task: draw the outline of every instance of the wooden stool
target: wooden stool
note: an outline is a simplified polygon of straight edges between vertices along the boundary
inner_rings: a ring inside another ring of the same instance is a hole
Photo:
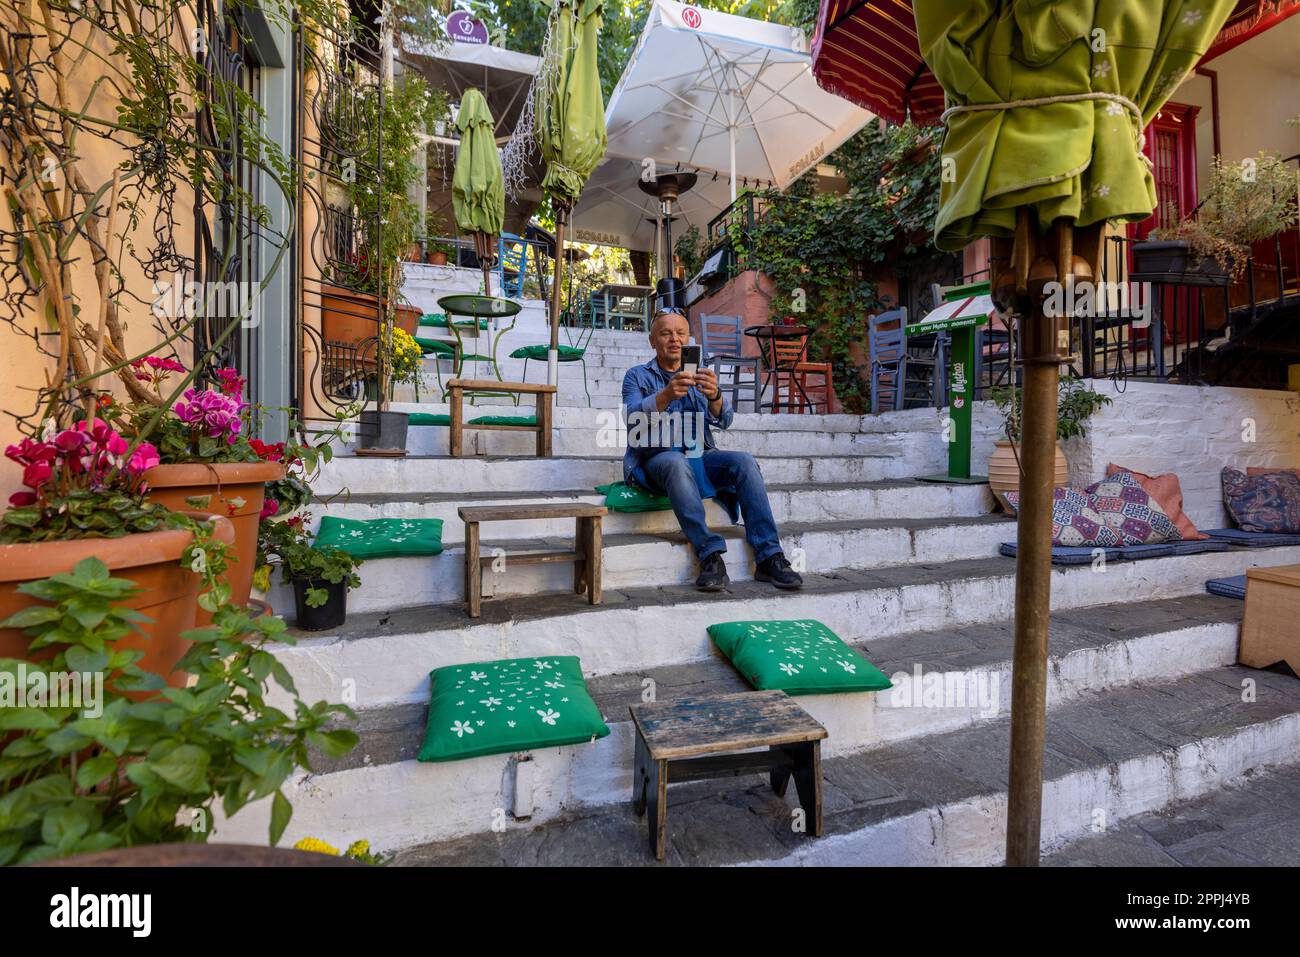
[[[494,380],[469,380],[453,379],[447,383],[450,418],[450,455],[457,458],[463,454],[463,430],[468,429],[536,432],[536,454],[540,457],[550,457],[552,453],[553,402],[556,391],[556,385],[502,382]],[[464,395],[466,391],[487,393],[534,394],[536,406],[535,419],[532,424],[499,424],[464,422]]]
[[[574,562],[573,588],[575,593],[587,592],[590,604],[601,604],[602,516],[607,514],[606,506],[581,503],[563,505],[471,506],[458,508],[458,514],[465,524],[465,559],[464,572],[466,603],[470,618],[481,617],[482,568],[495,562],[494,556],[480,556],[480,523],[494,521],[517,521],[541,519],[575,518],[575,548],[571,551],[526,552],[505,556],[506,566],[567,561]]]
[[[1247,571],[1247,587],[1238,661],[1250,667],[1265,668],[1284,660],[1295,673],[1300,674],[1300,631],[1295,624],[1300,618],[1300,563],[1287,566],[1252,568]]]
[[[632,801],[638,817],[649,811],[649,845],[657,861],[664,858],[667,840],[667,786],[670,780],[680,782],[766,770],[775,794],[783,797],[792,776],[809,832],[818,837],[823,833],[821,786],[820,741],[828,736],[827,731],[783,691],[771,690],[696,697],[629,707],[637,733]],[[730,753],[765,746],[767,752]]]

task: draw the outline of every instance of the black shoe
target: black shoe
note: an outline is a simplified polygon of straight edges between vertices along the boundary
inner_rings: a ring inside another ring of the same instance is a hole
[[[802,587],[803,583],[802,577],[793,571],[790,564],[782,553],[778,553],[758,564],[755,573],[755,580],[770,582],[779,589],[797,589]]]
[[[696,582],[697,588],[702,591],[714,592],[722,590],[729,582],[723,558],[721,553],[716,553],[709,556],[701,562],[701,570]]]

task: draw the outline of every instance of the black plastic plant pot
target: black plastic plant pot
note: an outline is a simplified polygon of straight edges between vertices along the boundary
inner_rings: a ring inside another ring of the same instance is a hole
[[[1194,263],[1188,242],[1179,240],[1135,242],[1132,247],[1134,262],[1129,278],[1134,281],[1162,282],[1184,285],[1211,286],[1227,286],[1230,280],[1226,269],[1211,256]]]
[[[359,428],[359,444],[361,448],[382,449],[406,449],[409,420],[409,413],[403,412],[379,411],[369,410],[360,413]]]
[[[322,579],[299,579],[292,582],[296,611],[297,627],[304,631],[321,631],[339,627],[344,623],[346,616],[347,594],[347,582],[332,583]],[[327,593],[327,601],[322,605],[313,608],[307,604],[307,591],[312,588],[324,589]]]

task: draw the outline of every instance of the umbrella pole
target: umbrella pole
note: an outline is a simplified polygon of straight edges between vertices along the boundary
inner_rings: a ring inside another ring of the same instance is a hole
[[[1056,318],[1044,316],[1041,285],[1045,279],[1064,279],[1072,263],[1072,226],[1060,226],[1057,267],[1052,276],[1041,276],[1044,265],[1040,258],[1034,279],[1030,275],[1036,245],[1028,211],[1021,208],[1012,255],[1023,349],[1020,500],[1018,512],[1017,558],[1006,851],[1007,866],[1038,866],[1040,856],[1042,781],[1045,739],[1047,662],[1049,633],[1052,517],[1060,356],[1058,350]]]
[[[564,254],[564,234],[569,212],[569,207],[557,203],[555,210],[556,215],[554,279],[551,291],[550,326],[550,340],[547,365],[547,383],[554,386],[558,380],[558,331],[561,302],[562,265]]]

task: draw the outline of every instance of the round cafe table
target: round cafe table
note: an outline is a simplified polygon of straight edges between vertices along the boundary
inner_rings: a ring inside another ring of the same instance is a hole
[[[805,359],[810,331],[809,327],[798,325],[762,324],[747,327],[744,331],[745,335],[755,338],[759,348],[762,364],[765,370],[765,377],[760,394],[764,393],[779,372],[789,372],[793,387],[798,389],[805,403],[809,405],[815,405],[807,395],[798,379],[793,373],[796,366]],[[783,358],[778,354],[777,343],[801,338],[805,339],[799,351],[792,355],[788,354]],[[760,403],[760,408],[768,408],[775,412],[778,408],[777,395],[774,390],[772,402]],[[794,410],[792,388],[787,408],[790,412]]]

